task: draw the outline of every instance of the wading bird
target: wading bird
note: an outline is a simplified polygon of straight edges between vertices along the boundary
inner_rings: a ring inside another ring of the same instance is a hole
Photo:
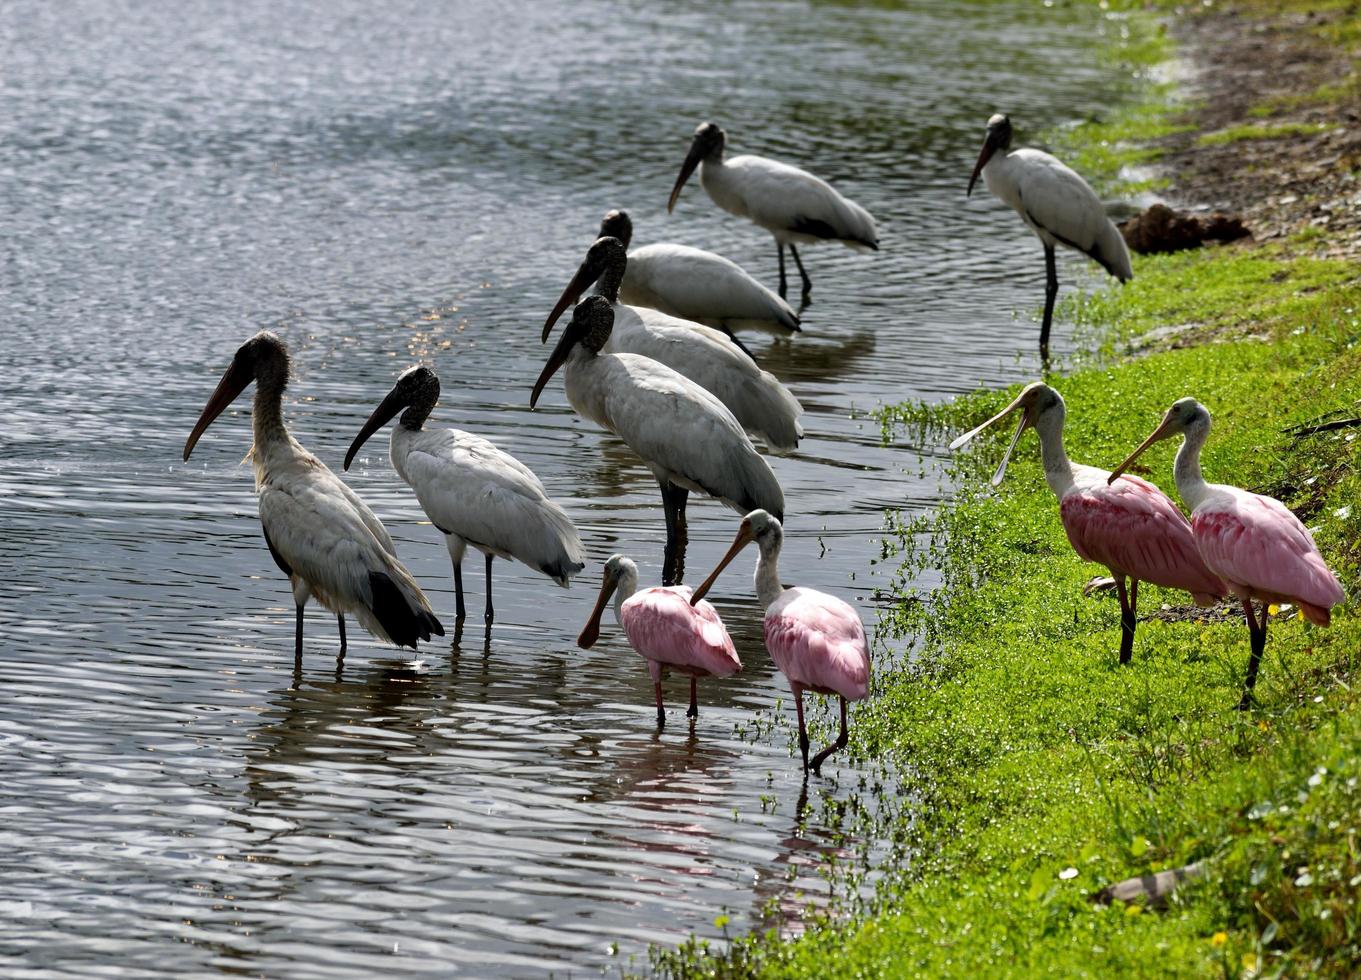
[[[424,423],[440,397],[439,378],[428,367],[416,366],[404,372],[358,433],[346,455],[343,467],[348,470],[357,451],[376,431],[402,411],[390,440],[390,457],[394,470],[414,490],[424,512],[445,538],[453,566],[458,621],[466,618],[460,566],[468,544],[485,554],[486,577],[485,623],[493,623],[492,558],[516,559],[548,576],[564,588],[584,566],[582,544],[573,523],[561,507],[549,499],[541,482],[529,468],[484,438],[456,429],[425,429]]]
[[[708,601],[691,605],[691,590],[685,586],[653,587],[638,591],[638,570],[634,561],[616,553],[605,564],[603,583],[593,613],[577,639],[581,649],[590,649],[598,639],[601,618],[612,594],[618,593],[615,602],[616,617],[633,649],[646,660],[654,684],[658,729],[663,728],[665,719],[661,681],[665,675],[673,671],[690,677],[690,704],[686,717],[695,718],[698,714],[696,682],[700,676],[729,676],[743,669],[733,643],[715,608]]]
[[[260,332],[240,347],[186,441],[183,457],[186,462],[203,432],[253,380],[257,385],[253,407],[254,442],[250,455],[255,471],[259,513],[266,543],[278,567],[289,577],[296,606],[295,656],[301,658],[305,604],[310,596],[337,615],[342,654],[346,646],[344,615],[351,612],[372,635],[400,646],[417,647],[417,642],[444,632],[416,581],[396,558],[393,542],[381,522],[347,485],[289,435],[282,417],[282,397],[289,375],[288,351],[281,340],[271,332]]]
[[[804,771],[819,772],[824,759],[848,743],[847,702],[866,699],[869,691],[870,663],[866,637],[860,617],[849,604],[831,595],[803,587],[784,588],[779,578],[778,560],[783,538],[781,521],[761,509],[745,515],[732,546],[701,586],[690,596],[691,605],[700,602],[724,569],[748,543],[755,541],[760,551],[755,573],[755,592],[765,612],[763,627],[765,642],[775,664],[786,677],[795,696]],[[840,731],[837,740],[808,762],[809,743],[803,713],[804,690],[840,697]]]
[[[669,197],[668,214],[672,211],[689,176],[699,167],[701,185],[715,204],[734,215],[747,218],[773,235],[777,244],[779,267],[779,293],[782,298],[787,294],[784,250],[787,244],[799,271],[805,304],[811,291],[811,283],[795,245],[834,240],[856,250],[878,250],[878,233],[874,219],[864,208],[846,198],[821,179],[801,169],[760,156],[744,154],[724,160],[726,132],[710,121],[697,127],[686,158]]]
[[[675,317],[697,322],[723,331],[742,347],[734,332],[751,329],[786,339],[801,329],[799,317],[784,299],[768,289],[735,263],[712,252],[673,243],[654,243],[631,250],[619,293],[620,301],[631,306],[652,308]],[[630,245],[633,228],[627,212],[613,209],[604,216],[598,236],[618,238],[626,248]]]
[[[1133,475],[1114,480],[1108,471],[1070,462],[1062,442],[1066,407],[1056,390],[1038,381],[1027,386],[1002,412],[954,440],[949,447],[955,450],[1013,412],[1021,411],[1021,420],[991,483],[1000,485],[1010,456],[1026,427],[1034,428],[1039,439],[1046,481],[1059,501],[1061,520],[1072,547],[1082,559],[1106,566],[1115,580],[1120,603],[1122,633],[1118,662],[1128,664],[1132,655],[1139,581],[1188,591],[1198,605],[1208,606],[1227,593],[1225,584],[1205,566],[1193,538],[1191,526],[1176,505],[1156,486]]]
[[[1227,584],[1228,590],[1242,601],[1250,635],[1250,656],[1239,710],[1251,708],[1256,679],[1266,640],[1268,603],[1294,602],[1310,622],[1323,627],[1330,623],[1330,609],[1344,599],[1343,588],[1324,562],[1308,530],[1281,501],[1231,486],[1206,483],[1201,474],[1199,455],[1211,428],[1210,414],[1194,397],[1175,401],[1159,425],[1109,477],[1113,481],[1153,443],[1180,434],[1185,438],[1175,457],[1174,478],[1182,501],[1192,509],[1191,524],[1197,548],[1206,565]],[[1254,615],[1253,600],[1261,601],[1260,619]]]
[[[601,296],[589,296],[578,305],[533,388],[530,403],[533,408],[550,377],[565,364],[565,394],[575,411],[618,437],[645,461],[661,487],[667,532],[663,576],[665,586],[682,583],[687,538],[686,503],[691,490],[714,497],[740,513],[760,507],[782,515],[784,506],[783,492],[768,464],[757,452],[731,413],[711,393],[663,364],[635,354],[605,352],[614,317],[611,305]]]
[[[607,353],[629,353],[647,357],[674,370],[721,400],[743,428],[761,438],[772,453],[783,455],[794,450],[803,434],[799,418],[804,410],[788,389],[771,374],[761,369],[720,331],[689,321],[681,320],[652,309],[630,307],[619,302],[620,286],[630,261],[622,241],[608,236],[595,241],[545,322],[542,339],[546,341],[555,322],[593,283],[598,283],[597,293],[612,305],[615,322],[605,349]]]
[[[997,113],[988,120],[986,138],[969,182],[966,196],[970,195],[981,172],[990,193],[1015,210],[1043,243],[1046,266],[1046,299],[1040,337],[1040,357],[1048,361],[1049,334],[1058,287],[1055,246],[1060,243],[1093,259],[1123,283],[1133,277],[1130,257],[1122,235],[1107,216],[1099,198],[1083,178],[1052,155],[1029,147],[1010,151],[1013,132],[1009,117]]]

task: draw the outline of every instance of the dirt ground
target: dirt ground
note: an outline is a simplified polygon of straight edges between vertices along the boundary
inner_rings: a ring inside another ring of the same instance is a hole
[[[1191,77],[1186,87],[1192,100],[1185,119],[1193,129],[1160,140],[1165,149],[1161,163],[1172,179],[1171,204],[1189,210],[1218,209],[1239,213],[1257,241],[1285,238],[1314,225],[1328,232],[1309,247],[1322,254],[1361,257],[1361,62],[1335,39],[1361,17],[1361,1],[1344,9],[1300,14],[1268,12],[1269,4],[1213,6],[1193,16],[1174,18],[1171,28],[1183,51]],[[1319,131],[1205,144],[1204,136],[1242,125],[1270,128],[1295,125]]]

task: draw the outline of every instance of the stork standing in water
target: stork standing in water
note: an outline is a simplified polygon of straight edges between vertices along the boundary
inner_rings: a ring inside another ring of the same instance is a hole
[[[667,531],[663,573],[664,585],[678,585],[682,582],[687,539],[686,506],[690,491],[708,494],[740,512],[760,507],[782,515],[784,495],[769,465],[756,451],[738,423],[720,401],[698,385],[664,365],[638,354],[606,352],[614,317],[611,305],[602,296],[589,296],[579,304],[533,388],[529,404],[534,407],[548,381],[564,364],[566,397],[576,412],[616,435],[645,461],[661,487]]]
[[[590,649],[599,638],[600,621],[611,596],[617,594],[615,605],[616,617],[633,649],[646,660],[654,685],[658,729],[663,728],[665,721],[661,679],[672,670],[690,677],[690,704],[686,717],[697,718],[697,678],[707,676],[729,676],[743,669],[732,641],[715,608],[709,602],[690,603],[692,592],[687,586],[653,587],[638,591],[638,566],[625,556],[616,553],[605,564],[603,584],[593,611],[577,640],[581,649]]]
[[[1228,590],[1242,601],[1250,635],[1250,655],[1239,710],[1249,709],[1266,640],[1268,603],[1296,603],[1307,620],[1319,626],[1329,625],[1331,608],[1345,599],[1342,587],[1322,558],[1307,528],[1278,500],[1230,486],[1206,483],[1200,471],[1200,453],[1212,427],[1209,413],[1194,397],[1175,401],[1157,428],[1108,478],[1113,481],[1153,443],[1180,434],[1185,438],[1175,457],[1174,478],[1183,503],[1192,508],[1191,525],[1197,547],[1207,567],[1226,582]],[[1260,618],[1254,614],[1253,599],[1261,602]]]
[[[1122,635],[1118,661],[1123,664],[1131,662],[1135,625],[1139,581],[1188,591],[1198,605],[1208,606],[1227,593],[1225,584],[1208,568],[1198,552],[1189,522],[1168,496],[1153,484],[1131,475],[1115,480],[1108,471],[1071,462],[1065,453],[1062,440],[1066,409],[1058,391],[1038,381],[1026,387],[1002,412],[954,440],[949,447],[955,450],[1013,412],[1021,411],[1021,420],[991,483],[1000,485],[1011,454],[1025,428],[1034,428],[1039,438],[1046,481],[1059,501],[1061,522],[1074,549],[1082,559],[1107,566],[1115,580],[1121,608]]]
[[[689,599],[692,605],[704,598],[720,574],[746,545],[755,541],[760,551],[755,574],[755,592],[765,612],[763,627],[765,642],[774,662],[788,680],[795,697],[804,772],[819,772],[824,759],[848,743],[848,701],[864,700],[869,694],[870,664],[867,641],[860,617],[848,603],[826,593],[803,587],[784,588],[777,567],[783,539],[781,521],[760,509],[744,516],[733,544],[712,572]],[[840,733],[835,742],[808,761],[809,742],[803,712],[804,690],[840,697]]]
[[[654,243],[631,250],[619,292],[620,301],[634,307],[646,307],[723,331],[745,350],[733,331],[752,330],[787,339],[800,329],[799,317],[784,299],[763,285],[735,263],[712,252],[673,243]],[[605,215],[598,236],[618,238],[627,249],[634,231],[628,213],[614,209]]]
[[[203,432],[253,380],[257,385],[253,408],[254,443],[250,456],[254,465],[260,517],[266,543],[278,567],[289,577],[296,606],[295,657],[301,659],[305,603],[312,597],[337,615],[342,654],[346,646],[344,615],[351,612],[374,637],[415,649],[418,642],[444,632],[416,581],[396,558],[393,542],[381,522],[348,486],[289,435],[282,417],[282,397],[289,375],[288,349],[274,333],[260,332],[239,348],[185,443],[183,457],[186,462]]]
[[[710,121],[697,127],[686,158],[669,197],[668,214],[672,211],[689,176],[699,167],[701,185],[716,205],[769,231],[776,239],[779,265],[779,295],[785,298],[787,291],[784,251],[788,245],[802,279],[802,297],[806,305],[812,287],[796,246],[824,241],[837,241],[856,250],[878,250],[878,233],[874,219],[865,209],[839,194],[829,184],[804,170],[760,156],[746,154],[724,159],[726,132]]]
[[[1095,260],[1122,283],[1133,278],[1129,253],[1121,233],[1107,216],[1103,205],[1087,181],[1048,152],[1027,148],[1010,151],[1013,133],[1009,117],[996,113],[988,121],[986,139],[973,170],[966,196],[970,195],[981,173],[991,194],[1014,209],[1043,243],[1046,266],[1046,298],[1040,337],[1040,357],[1047,362],[1053,309],[1058,290],[1055,245],[1060,243]]]
[[[803,432],[799,419],[804,410],[788,389],[771,374],[761,369],[721,332],[691,321],[681,320],[653,309],[630,307],[619,302],[620,288],[630,261],[622,241],[607,236],[596,240],[545,322],[542,339],[546,341],[555,322],[592,284],[598,282],[597,293],[613,306],[614,324],[605,351],[642,355],[677,371],[720,399],[743,428],[761,438],[772,453],[783,454],[794,451]]]
[[[390,441],[390,459],[395,470],[415,492],[423,510],[445,537],[453,567],[458,622],[466,618],[460,563],[469,544],[485,554],[486,580],[485,623],[493,623],[492,558],[516,559],[548,576],[564,588],[584,566],[582,545],[576,529],[563,509],[549,499],[541,482],[529,468],[484,438],[456,429],[425,429],[424,424],[439,398],[440,379],[428,367],[416,366],[404,372],[358,433],[346,455],[343,467],[348,470],[357,451],[376,431],[402,411]]]

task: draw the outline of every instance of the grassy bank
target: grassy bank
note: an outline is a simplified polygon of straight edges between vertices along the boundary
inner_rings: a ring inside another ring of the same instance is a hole
[[[1081,561],[1069,545],[1041,471],[1035,437],[1027,433],[999,491],[986,485],[1010,427],[949,464],[958,497],[928,523],[896,527],[885,544],[909,582],[920,569],[935,569],[940,585],[919,595],[904,588],[879,628],[916,641],[910,662],[879,678],[874,699],[858,708],[854,742],[861,757],[894,760],[918,796],[887,831],[911,857],[868,917],[815,929],[792,943],[761,935],[737,940],[722,954],[696,943],[654,959],[655,969],[678,975],[884,976],[1181,975],[1355,975],[1361,968],[1361,690],[1361,616],[1350,599],[1327,630],[1308,625],[1290,608],[1274,610],[1255,712],[1234,711],[1249,650],[1238,606],[1195,611],[1184,594],[1144,587],[1133,664],[1118,666],[1119,606],[1107,592],[1084,596],[1083,585],[1104,570]],[[1305,435],[1292,430],[1322,419],[1361,416],[1361,273],[1353,262],[1317,258],[1328,231],[1311,229],[1266,246],[1242,245],[1137,260],[1133,283],[1069,300],[1063,311],[1094,343],[1078,370],[1049,379],[1068,401],[1067,449],[1076,461],[1111,467],[1140,442],[1176,398],[1192,393],[1212,411],[1215,425],[1202,462],[1207,477],[1280,497],[1305,521],[1351,598],[1361,594],[1361,426]],[[1015,391],[983,393],[940,406],[904,404],[884,412],[886,437],[908,444],[941,443],[1005,405]],[[1090,900],[1106,884],[1196,862],[1203,870],[1161,907]],[[1173,493],[1170,442],[1147,452],[1135,469]],[[1105,131],[1183,125],[1145,108]],[[1121,149],[1104,153],[1108,169],[1132,159]]]

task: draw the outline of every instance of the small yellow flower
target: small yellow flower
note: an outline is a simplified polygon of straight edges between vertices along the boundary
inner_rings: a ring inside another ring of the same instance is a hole
[[[1263,719],[1258,721],[1258,728],[1263,732],[1267,731],[1269,727],[1267,721]]]
[[[1125,915],[1130,917],[1139,916],[1142,912],[1142,906],[1135,904],[1129,904],[1125,910]]]
[[[1251,952],[1242,954],[1241,962],[1243,969],[1252,973],[1256,973],[1258,963],[1256,954]]]
[[[1227,941],[1227,933],[1224,931],[1218,931],[1212,936],[1210,941],[1212,946],[1217,947],[1223,946]]]
[[[1280,605],[1273,603],[1268,605],[1268,613],[1270,616],[1274,616],[1278,615],[1280,611]]]

